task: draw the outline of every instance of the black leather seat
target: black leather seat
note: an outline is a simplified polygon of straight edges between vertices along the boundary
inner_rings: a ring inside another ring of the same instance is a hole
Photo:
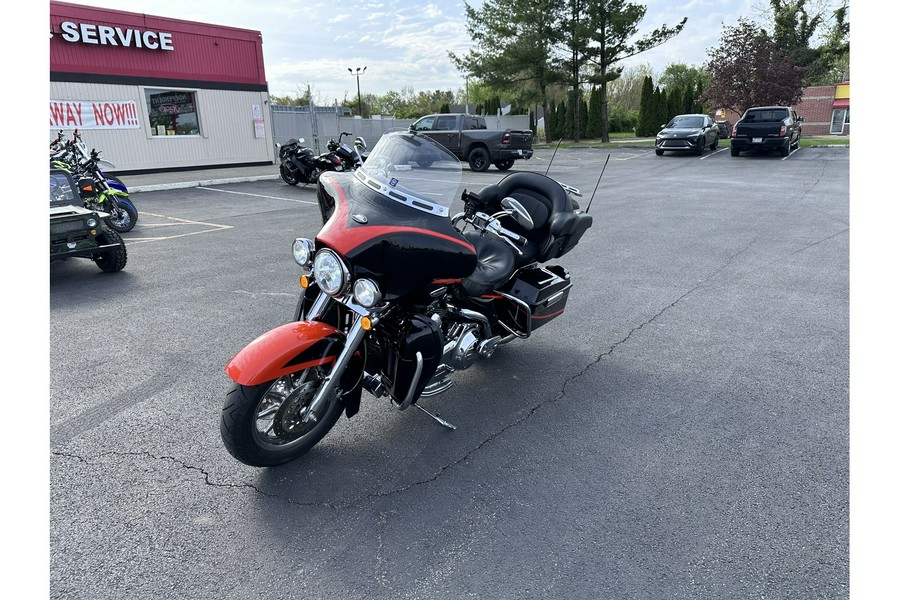
[[[490,292],[504,284],[511,276],[516,267],[516,256],[513,250],[505,243],[497,239],[483,236],[476,232],[465,232],[465,237],[475,247],[477,254],[477,264],[473,273],[461,282],[461,286],[469,296],[480,296]]]
[[[499,210],[500,201],[508,196],[518,200],[532,217],[534,227],[529,231],[515,223],[503,222],[505,227],[526,238],[527,242],[522,248],[522,254],[516,256],[517,265],[521,266],[535,262],[545,262],[559,257],[573,249],[584,233],[592,225],[592,217],[577,209],[564,189],[552,179],[537,173],[517,172],[506,176],[496,184],[485,187],[479,194],[493,210]]]

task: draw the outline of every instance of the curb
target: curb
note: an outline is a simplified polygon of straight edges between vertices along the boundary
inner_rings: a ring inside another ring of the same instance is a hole
[[[129,193],[159,191],[215,185],[260,181],[265,180],[276,180],[281,177],[277,175],[248,176],[242,177],[211,179],[170,183],[129,186]]]

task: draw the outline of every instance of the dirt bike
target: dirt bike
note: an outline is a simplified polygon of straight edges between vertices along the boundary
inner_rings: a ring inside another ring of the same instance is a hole
[[[110,214],[104,219],[108,226],[118,232],[129,232],[135,227],[138,217],[138,212],[128,193],[127,187],[118,177],[105,173],[102,169],[115,168],[113,164],[102,159],[100,152],[93,148],[89,153],[76,128],[73,133],[73,140],[65,141],[63,132],[59,131],[57,139],[50,143],[50,167],[67,171],[75,177],[84,206],[92,210],[98,210]]]
[[[266,332],[237,352],[224,369],[234,383],[225,398],[219,428],[225,448],[238,460],[252,466],[271,466],[298,458],[321,440],[344,412],[350,418],[359,411],[363,390],[374,398],[386,398],[401,411],[414,406],[447,428],[455,426],[416,403],[452,387],[451,375],[490,357],[504,344],[523,340],[564,313],[573,282],[563,265],[547,264],[573,250],[592,223],[592,217],[578,207],[579,191],[538,173],[514,173],[476,193],[462,191],[464,211],[450,218],[450,208],[462,178],[461,162],[442,146],[412,131],[384,134],[362,167],[351,173],[323,173],[317,183],[317,197],[324,225],[314,240],[298,238],[291,245],[294,259],[301,269],[301,291],[293,321]]]

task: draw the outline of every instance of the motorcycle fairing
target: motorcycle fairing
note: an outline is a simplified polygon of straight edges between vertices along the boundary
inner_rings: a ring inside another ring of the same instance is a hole
[[[431,285],[434,280],[462,279],[474,271],[477,259],[475,247],[453,227],[449,219],[414,209],[397,202],[390,201],[361,183],[348,177],[328,173],[321,176],[318,191],[320,207],[326,222],[316,239],[345,257],[358,276],[363,274],[376,276],[386,296],[402,296]]]
[[[333,363],[343,348],[345,340],[345,334],[329,324],[313,321],[300,321],[282,325],[263,334],[251,342],[237,353],[226,366],[225,371],[232,380],[241,385],[252,386],[276,379],[312,367]]]

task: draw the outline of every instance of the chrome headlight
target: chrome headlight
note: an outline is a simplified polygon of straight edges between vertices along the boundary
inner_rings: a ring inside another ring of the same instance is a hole
[[[311,240],[303,238],[296,238],[292,245],[292,252],[295,262],[302,267],[309,268],[312,262],[312,258],[314,251],[314,245]]]
[[[86,223],[88,227],[93,229],[94,228],[98,225],[98,221],[95,218],[91,217],[87,219]]]
[[[315,278],[321,290],[330,295],[336,295],[340,293],[345,289],[348,279],[348,273],[341,260],[334,252],[328,249],[323,249],[316,253],[313,264],[313,269]]]
[[[353,294],[357,303],[366,308],[371,308],[380,303],[382,296],[377,284],[371,280],[362,278],[356,281],[353,287]]]

